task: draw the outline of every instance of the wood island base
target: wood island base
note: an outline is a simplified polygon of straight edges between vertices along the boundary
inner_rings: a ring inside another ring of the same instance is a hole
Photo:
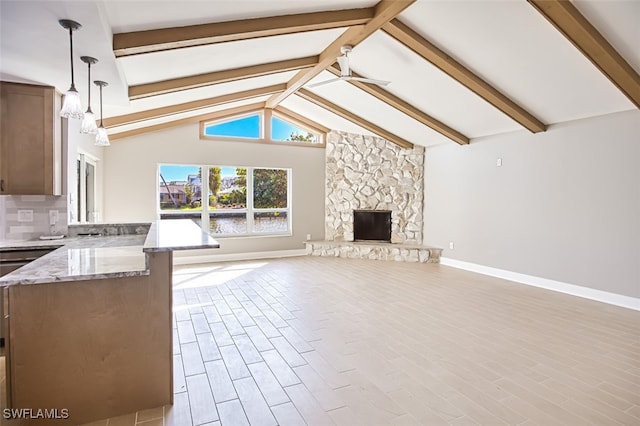
[[[147,253],[149,275],[141,276],[11,286],[5,289],[9,316],[7,326],[9,334],[7,353],[8,406],[14,408],[57,410],[58,417],[64,417],[64,409],[69,418],[31,420],[23,424],[37,424],[74,425],[173,403],[172,345],[172,251]]]

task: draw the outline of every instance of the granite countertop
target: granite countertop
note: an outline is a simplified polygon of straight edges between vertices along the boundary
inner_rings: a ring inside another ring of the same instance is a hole
[[[0,251],[20,250],[37,249],[53,249],[61,247],[69,242],[77,239],[79,237],[63,237],[65,238],[54,240],[10,240],[0,241]]]
[[[160,220],[151,224],[144,246],[144,252],[150,252],[200,249],[215,248],[219,248],[220,244],[191,220],[189,219],[174,219],[170,220]]]
[[[175,219],[177,220],[157,221],[152,223],[147,235],[88,236],[64,238],[60,240],[10,241],[0,242],[0,250],[58,247],[53,251],[0,278],[0,287],[15,285],[52,283],[62,281],[74,281],[148,275],[147,254],[151,252],[211,248],[219,248],[219,243],[201,230],[199,226],[189,219]]]

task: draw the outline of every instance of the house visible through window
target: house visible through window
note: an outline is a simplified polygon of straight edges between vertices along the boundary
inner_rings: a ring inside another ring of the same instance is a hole
[[[290,234],[290,169],[274,168],[181,165],[160,165],[158,180],[158,210],[161,219],[190,218],[212,234],[220,236]]]

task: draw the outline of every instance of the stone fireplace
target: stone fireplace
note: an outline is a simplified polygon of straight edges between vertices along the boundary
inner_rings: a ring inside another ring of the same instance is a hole
[[[382,138],[333,131],[329,134],[326,150],[326,164],[325,239],[335,241],[353,241],[353,210],[391,210],[392,229],[391,242],[421,244],[423,223],[422,215],[423,205],[423,195],[424,147],[416,146],[409,149],[400,147]]]
[[[325,241],[307,242],[307,253],[314,255],[319,255],[428,262],[438,262],[440,250],[422,246],[424,180],[424,147],[403,148],[381,138],[333,131],[328,134],[326,150],[325,224]],[[387,210],[391,212],[391,242],[354,242],[354,210]]]

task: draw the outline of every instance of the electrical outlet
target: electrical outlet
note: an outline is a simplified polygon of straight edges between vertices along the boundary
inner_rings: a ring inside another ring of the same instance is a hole
[[[49,213],[49,225],[54,225],[57,223],[59,214],[58,210],[50,210]]]
[[[311,240],[312,236],[311,234],[307,234],[306,236],[306,240],[309,241]]]
[[[450,242],[449,243],[449,249],[453,250],[454,248],[454,242],[452,241]]]
[[[502,158],[497,158],[496,163],[497,167],[501,167],[502,165]]]
[[[18,210],[18,216],[17,218],[18,222],[33,222],[33,210]]]

